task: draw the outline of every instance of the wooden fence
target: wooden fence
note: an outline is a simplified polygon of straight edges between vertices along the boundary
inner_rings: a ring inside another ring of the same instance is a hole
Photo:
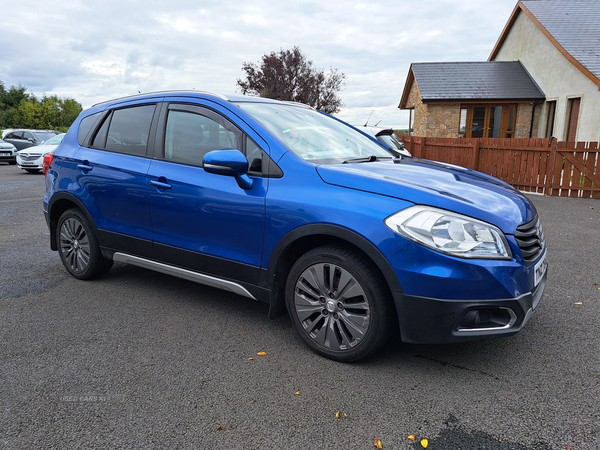
[[[600,150],[597,142],[559,142],[555,139],[511,139],[455,138],[451,139],[439,138],[427,138],[415,136],[400,136],[413,156],[471,168],[498,178],[512,185],[522,191],[554,196],[593,198],[600,198]]]

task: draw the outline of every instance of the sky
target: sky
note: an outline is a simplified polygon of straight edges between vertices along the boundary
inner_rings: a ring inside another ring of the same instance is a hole
[[[3,20],[3,31],[0,35],[0,79],[6,88],[21,85],[37,96],[54,95],[76,99],[85,109],[98,102],[135,94],[165,90],[193,89],[226,95],[240,92],[235,80],[243,78],[242,63],[258,63],[264,54],[299,47],[315,67],[328,72],[332,67],[346,74],[347,78],[340,94],[345,106],[336,116],[354,125],[375,125],[408,128],[409,114],[398,108],[411,62],[485,61],[489,56],[518,0],[321,0],[317,1],[303,0],[199,0],[139,1],[117,0],[20,0],[18,9],[23,12],[19,20]]]

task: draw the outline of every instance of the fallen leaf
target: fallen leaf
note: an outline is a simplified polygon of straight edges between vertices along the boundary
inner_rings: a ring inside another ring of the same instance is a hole
[[[422,441],[420,442],[423,448],[427,448],[428,444],[428,440],[426,439],[422,439],[424,440],[420,440]]]
[[[376,437],[374,437],[374,446],[378,449],[382,449],[382,444],[381,440],[380,440]]]
[[[344,417],[348,417],[346,413],[344,413]]]
[[[225,427],[223,426],[219,426],[218,425],[217,430],[225,430]]]
[[[335,415],[337,419],[338,418],[340,417],[340,411],[337,411]]]
[[[408,436],[408,439],[412,441],[415,441],[416,437],[416,435],[412,434]]]
[[[580,302],[576,302],[575,305],[581,305],[584,303]]]
[[[296,391],[298,392],[295,392],[295,395],[300,395],[300,391]]]
[[[246,360],[248,361],[253,361],[254,359],[255,358],[251,357]]]
[[[265,352],[258,352],[257,355],[262,356],[267,355],[267,353]]]

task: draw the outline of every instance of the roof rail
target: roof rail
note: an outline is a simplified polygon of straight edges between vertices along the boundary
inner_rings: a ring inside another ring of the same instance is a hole
[[[168,91],[159,91],[153,92],[143,93],[112,99],[97,103],[92,106],[93,107],[107,103],[110,103],[115,101],[119,101],[133,99],[141,97],[148,96],[160,95],[177,93],[198,94],[206,94],[214,96],[223,99],[221,100],[229,101],[229,99],[222,95],[206,91],[188,90],[170,90]]]

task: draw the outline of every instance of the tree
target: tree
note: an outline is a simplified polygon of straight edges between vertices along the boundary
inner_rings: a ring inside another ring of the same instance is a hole
[[[245,80],[237,79],[237,83],[243,94],[303,103],[329,114],[333,114],[339,111],[344,106],[338,94],[347,75],[332,68],[327,75],[323,70],[315,69],[312,62],[302,53],[299,47],[295,46],[292,50],[282,50],[263,55],[262,60],[257,63],[243,63],[242,69],[246,74]]]
[[[54,129],[62,131],[66,131],[82,110],[82,106],[72,98],[60,98],[55,95],[45,96],[40,100],[34,95],[26,92],[26,87],[19,85],[18,87],[12,86],[9,90],[5,89],[4,83],[0,80],[0,128],[21,128]]]

